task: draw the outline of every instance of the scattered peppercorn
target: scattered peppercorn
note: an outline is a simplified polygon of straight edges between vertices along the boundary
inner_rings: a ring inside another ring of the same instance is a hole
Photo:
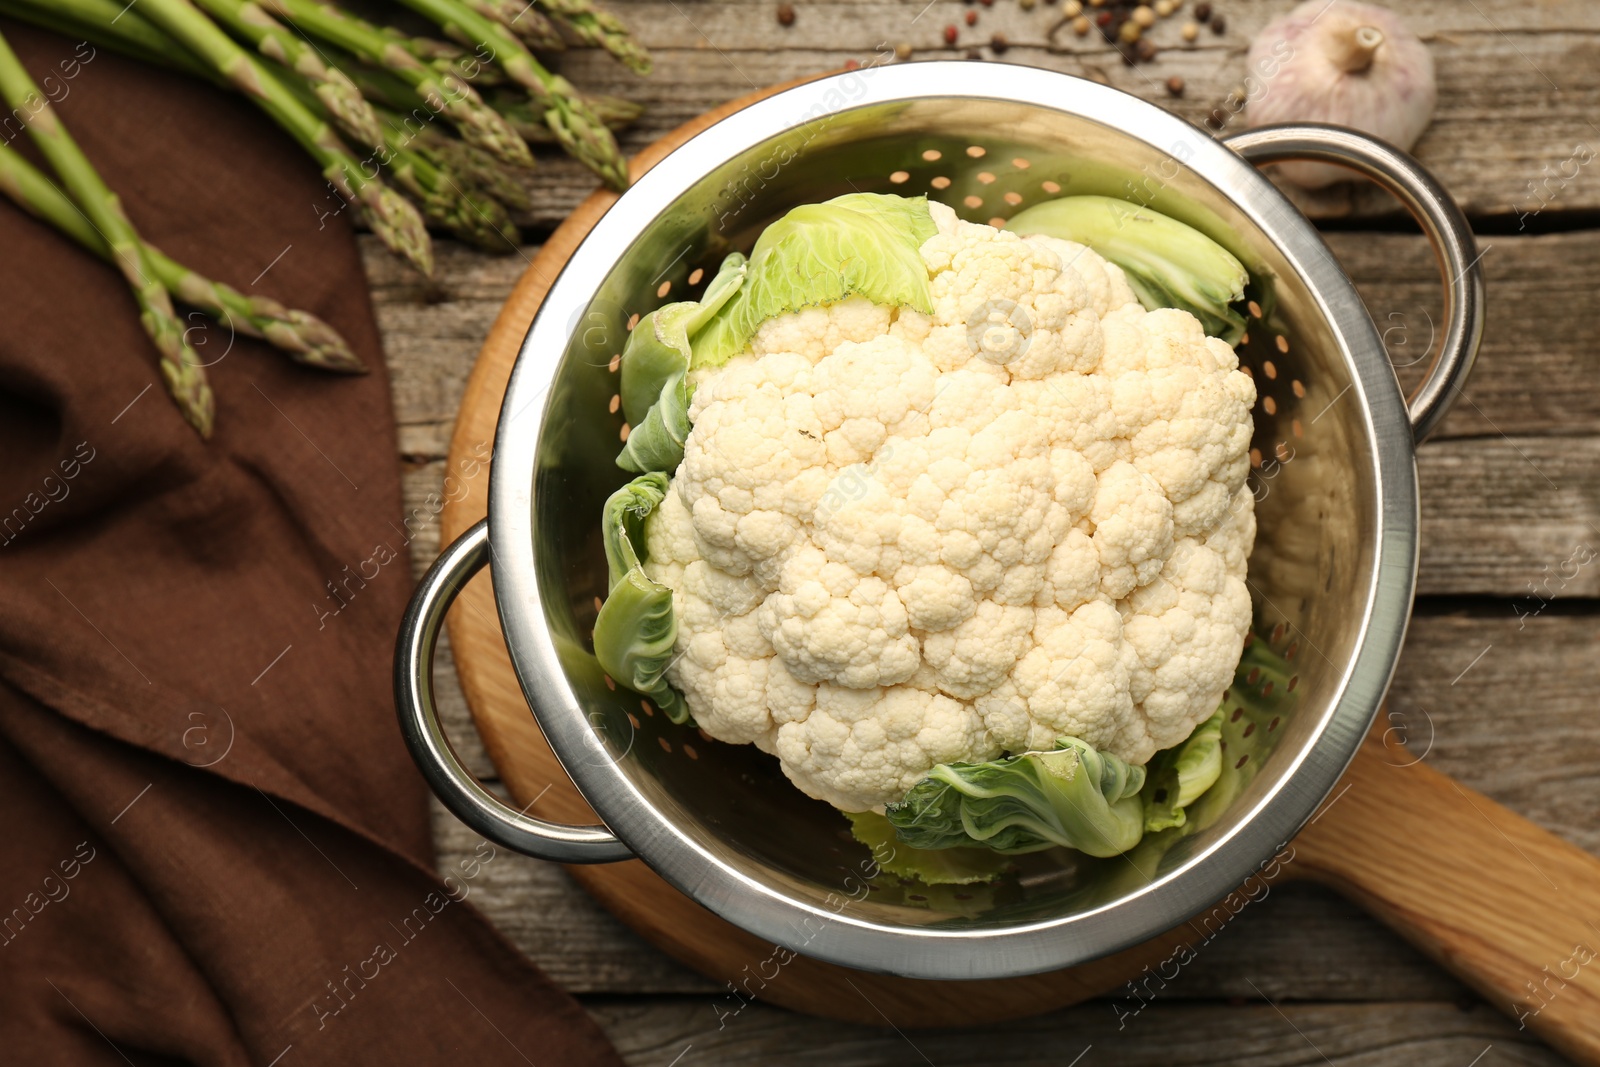
[[[969,11],[964,15],[964,20],[968,26],[972,26],[976,24],[977,20],[977,11]]]
[[[1156,0],[1154,7],[1155,14],[1160,17],[1164,18],[1170,16],[1175,10],[1177,5],[1171,0]]]
[[[1177,75],[1173,75],[1167,79],[1166,88],[1169,94],[1174,97],[1182,97],[1185,89],[1185,83],[1183,78]]]
[[[1113,16],[1111,12],[1107,11],[1103,11],[1095,17],[1095,24],[1104,30],[1111,25]]]
[[[1135,44],[1134,53],[1136,58],[1142,62],[1150,62],[1156,58],[1158,50],[1154,42],[1147,37],[1141,37]]]
[[[943,37],[946,44],[953,47],[956,43],[958,38],[958,32],[957,28],[953,23],[945,27],[943,33]]]
[[[861,65],[859,61],[853,58],[845,61],[843,68],[846,71],[851,71],[859,69]]]
[[[900,42],[895,46],[894,53],[897,59],[902,61],[909,60],[913,54],[913,46],[908,42]]]
[[[1141,39],[1142,29],[1136,21],[1130,20],[1122,23],[1118,31],[1118,39],[1125,44],[1132,44]]]
[[[968,60],[982,60],[983,56],[980,50],[975,48],[969,48],[965,53],[965,58]]]
[[[1206,123],[1212,130],[1221,130],[1225,123],[1226,119],[1224,113],[1219,109],[1213,109],[1206,119]]]
[[[1187,42],[1193,42],[1198,38],[1199,32],[1199,25],[1192,21],[1188,21],[1182,26],[1180,33],[1183,40]]]
[[[1199,22],[1208,22],[1212,13],[1212,5],[1204,0],[1194,8],[1194,17]]]
[[[1156,14],[1150,6],[1142,4],[1132,10],[1131,20],[1142,29],[1148,29],[1156,23]]]
[[[997,55],[1005,54],[1009,47],[1009,42],[1004,33],[997,32],[991,37],[990,46],[991,50]]]
[[[1225,34],[1226,30],[1226,21],[1222,15],[1218,14],[1211,18],[1209,25],[1214,34],[1219,35]]]
[[[1064,18],[1077,18],[1082,12],[1083,6],[1080,0],[1067,0],[1063,5],[1062,13]]]
[[[1031,11],[1036,5],[1036,0],[1018,0],[1019,6],[1023,11]]]
[[[782,3],[777,6],[776,14],[777,20],[780,25],[787,27],[794,24],[796,17],[795,9],[790,3]]]
[[[978,0],[982,5],[986,7],[992,7],[995,0]]]
[[[1080,37],[1086,36],[1090,31],[1092,27],[1092,23],[1088,16],[1080,14],[1072,20],[1072,28],[1075,34]]]

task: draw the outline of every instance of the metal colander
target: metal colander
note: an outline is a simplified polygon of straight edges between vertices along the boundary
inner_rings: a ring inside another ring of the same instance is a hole
[[[403,726],[417,762],[448,807],[484,835],[530,854],[572,863],[638,857],[708,908],[766,939],[843,965],[926,978],[1000,978],[1072,965],[1160,933],[1233,889],[1307,820],[1350,760],[1386,689],[1409,614],[1416,568],[1418,513],[1413,444],[1438,421],[1476,352],[1482,290],[1464,221],[1434,181],[1404,154],[1350,132],[1320,126],[1256,131],[1226,146],[1158,108],[1103,85],[1006,64],[935,62],[847,72],[788,90],[746,108],[694,138],[646,174],[599,222],[551,289],[523,345],[503,405],[492,471],[489,518],[447,550],[420,586],[402,633],[395,678]],[[603,500],[628,477],[612,463],[627,430],[619,410],[617,360],[629,328],[655,306],[697,294],[720,260],[791,208],[855,190],[929,195],[971,220],[998,224],[1029,205],[1060,195],[1095,193],[1130,199],[1198,227],[1239,255],[1256,279],[1248,338],[1239,352],[1259,391],[1251,459],[1259,532],[1249,571],[1257,631],[1288,667],[1278,679],[1241,676],[1229,734],[1227,789],[1185,828],[1150,837],[1130,856],[1096,861],[1059,850],[1022,857],[1021,873],[980,892],[926,891],[885,878],[833,808],[806,798],[755,748],[714,743],[608,680],[593,659],[589,636],[608,576],[597,524]],[[1244,159],[1313,158],[1354,167],[1398,193],[1424,224],[1450,277],[1444,351],[1408,410],[1368,312],[1310,224]],[[560,827],[507,808],[471,779],[449,748],[432,707],[430,652],[449,599],[492,555],[495,592],[512,660],[541,729],[605,827]]]

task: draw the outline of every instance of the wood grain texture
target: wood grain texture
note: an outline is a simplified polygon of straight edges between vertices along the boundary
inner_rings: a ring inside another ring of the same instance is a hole
[[[1198,1067],[1224,1064],[1254,1067],[1498,1067],[1554,1067],[1566,1061],[1490,1010],[1430,1002],[1363,1005],[1152,1003],[1123,1027],[1110,1004],[1094,1003],[997,1028],[905,1032],[822,1022],[756,1004],[722,1026],[707,999],[694,997],[638,1000],[591,999],[585,1003],[633,1067],[693,1067],[700,1064],[739,1067],[998,1067]]]
[[[1594,728],[1594,693],[1600,692],[1600,617],[1543,615],[1522,624],[1507,610],[1486,616],[1423,616],[1414,620],[1391,693],[1389,724],[1432,766],[1591,852],[1600,853],[1600,738]],[[1316,886],[1286,885],[1246,911],[1188,967],[1170,995],[1181,1000],[1255,996],[1250,981],[1269,996],[1303,1000],[1433,1000],[1460,998],[1462,987],[1359,909]],[[703,992],[715,985],[648,946],[580,890],[559,866],[507,855],[473,898],[518,945],[567,988],[584,993]],[[451,738],[478,773],[492,773],[447,657],[440,657],[439,694]],[[436,809],[435,830],[442,870],[472,853],[478,838],[441,809]],[[1506,759],[1506,736],[1520,737],[1515,759]]]
[[[1370,738],[1329,800],[1292,843],[1294,875],[1327,883],[1364,906],[1526,1028],[1581,1064],[1600,1064],[1600,860],[1413,758],[1387,729]]]
[[[1466,399],[1449,414],[1436,438],[1512,435],[1517,438],[1600,434],[1600,390],[1594,387],[1595,318],[1591,302],[1592,279],[1600,275],[1600,244],[1588,232],[1540,236],[1490,236],[1479,239],[1487,287],[1486,328],[1479,362],[1466,389]],[[443,458],[473,361],[501,307],[539,249],[531,244],[515,255],[490,257],[449,241],[438,241],[436,279],[426,282],[384,250],[374,237],[363,237],[364,259],[393,376],[403,453],[420,459]],[[1420,235],[1333,232],[1325,235],[1334,253],[1355,282],[1386,341],[1404,384],[1413,385],[1427,365],[1427,346],[1440,320],[1440,283],[1431,250]],[[1538,463],[1540,449],[1562,448],[1563,444],[1520,443]]]
[[[957,57],[1002,31],[1011,43],[1004,60],[1092,78],[1160,104],[1197,123],[1218,107],[1246,80],[1248,41],[1287,4],[1274,0],[1229,0],[1224,36],[1205,31],[1193,47],[1179,47],[1181,16],[1159,23],[1151,38],[1163,51],[1155,63],[1129,68],[1094,35],[1082,42],[1067,31],[1056,38],[1068,51],[1059,55],[1046,50],[1046,31],[1059,17],[1058,7],[1040,3],[1031,13],[1004,2],[984,11],[972,30],[960,23],[965,7],[951,0],[801,2],[794,26],[780,30],[767,0],[652,0],[621,5],[620,11],[656,56],[656,73],[641,81],[592,51],[569,52],[558,65],[577,84],[594,91],[619,94],[647,105],[646,119],[622,138],[624,149],[632,152],[707,109],[765,85],[841,67],[848,59],[872,65],[901,43],[912,45],[916,59]],[[1424,0],[1403,5],[1407,22],[1429,43],[1436,59],[1439,110],[1415,151],[1471,214],[1509,219],[1542,209],[1544,216],[1600,208],[1600,183],[1591,164],[1572,179],[1546,184],[1582,143],[1600,149],[1594,118],[1600,110],[1600,9],[1579,0],[1472,0]],[[535,209],[528,221],[547,227],[559,224],[595,187],[591,176],[573,161],[546,152],[532,181]],[[1372,189],[1350,187],[1298,200],[1316,218],[1395,216],[1399,209],[1384,195]],[[962,47],[953,53],[943,47],[941,35],[946,24],[959,24]],[[1187,83],[1182,99],[1170,98],[1163,83],[1174,74]]]
[[[672,891],[639,862],[573,870],[573,877],[641,936],[715,980],[739,984],[763,1000],[830,1017],[903,1026],[966,1023],[1028,1015],[1107,992],[1165,958],[1180,944],[1196,945],[1193,924],[1106,959],[1050,975],[980,983],[931,983],[856,973],[803,957],[750,985],[755,966],[767,956],[765,945]],[[557,821],[588,822],[593,817],[562,772],[523,705],[481,580],[463,596],[463,610],[452,614],[451,633],[460,650],[461,679],[477,726],[514,799]],[[609,194],[595,194],[567,219],[535,258],[498,316],[472,375],[447,462],[447,471],[458,469],[490,440],[501,394],[527,322],[568,254],[613,200]],[[1291,876],[1321,878],[1348,890],[1432,954],[1508,1008],[1515,966],[1547,951],[1549,945],[1520,927],[1501,930],[1508,944],[1478,948],[1467,922],[1407,926],[1414,913],[1380,896],[1378,882],[1348,874],[1336,861],[1349,853],[1348,841],[1318,850],[1315,821],[1296,843],[1319,857],[1321,862],[1294,866]],[[1600,863],[1577,848],[1535,838],[1539,831],[1507,812],[1496,812],[1494,830],[1523,825],[1522,835],[1564,866],[1572,879],[1600,874]],[[1578,1029],[1579,1012],[1540,1012],[1535,1026],[1573,1052],[1600,1055],[1600,1036],[1592,1040]],[[447,506],[440,521],[444,537],[454,537],[482,514],[487,492],[480,478]],[[1382,786],[1409,787],[1421,774],[1400,780],[1371,771],[1384,757],[1367,750],[1350,771],[1382,811]],[[646,152],[641,167],[693,133],[686,129]],[[1386,838],[1392,856],[1369,850],[1368,856],[1393,865],[1405,843]],[[1453,844],[1466,851],[1482,843],[1458,832]],[[1588,1003],[1575,995],[1571,1000],[1581,1010]],[[1538,471],[1556,492],[1560,484]]]
[[[1593,381],[1591,278],[1600,275],[1600,244],[1585,233],[1531,238],[1488,238],[1483,243],[1489,298],[1486,338],[1477,368],[1440,434],[1419,452],[1424,525],[1419,594],[1486,595],[1521,598],[1521,611],[1535,610],[1540,599],[1600,596],[1600,567],[1584,566],[1565,576],[1561,565],[1586,547],[1600,550],[1600,495],[1592,475],[1600,456],[1600,393]],[[366,261],[389,354],[406,463],[425,481],[443,476],[419,468],[443,455],[477,349],[538,249],[529,247],[522,256],[489,257],[440,241],[438,279],[426,284],[369,239]],[[1386,330],[1404,381],[1413,378],[1427,361],[1418,359],[1437,320],[1438,281],[1430,252],[1421,236],[1333,233],[1329,243],[1354,277],[1380,327]],[[412,494],[417,505],[432,488]]]
[[[1600,849],[1600,755],[1592,726],[1597,620],[1525,595],[1598,524],[1591,461],[1600,403],[1590,369],[1594,317],[1588,306],[1598,251],[1591,233],[1479,238],[1491,294],[1484,357],[1458,410],[1423,453],[1424,593],[1490,594],[1506,598],[1467,617],[1425,615],[1414,622],[1390,703],[1429,762],[1591,851]],[[1126,1063],[1321,1063],[1325,1058],[1284,1027],[1275,1036],[1250,1020],[1283,1020],[1276,1007],[1223,1005],[1214,999],[1269,997],[1336,1062],[1368,1063],[1559,1062],[1486,1007],[1465,1012],[1440,1001],[1471,1000],[1458,984],[1351,905],[1318,887],[1287,884],[1241,916],[1136,1025],[1101,1040],[1083,1063],[1109,1051]],[[1501,233],[1538,202],[1533,183],[1595,137],[1596,13],[1576,2],[1440,1],[1405,5],[1439,56],[1443,109],[1419,152],[1479,219],[1495,216]],[[653,949],[604,912],[558,868],[506,854],[473,900],[567,986],[584,993],[694,993],[693,998],[590,998],[589,1004],[635,1064],[688,1063],[925,1063],[893,1033],[816,1022],[755,1004],[738,1018],[742,1037],[718,1030],[707,981]],[[926,46],[965,8],[944,2],[897,37],[923,3],[806,3],[792,32],[777,29],[768,3],[618,3],[660,57],[657,77],[638,82],[595,54],[572,52],[562,62],[583,83],[648,101],[653,113],[624,142],[631,149],[761,80],[872,59],[874,39]],[[433,284],[399,269],[367,239],[368,264],[395,383],[409,502],[419,503],[443,484],[445,447],[475,351],[527,262],[521,257],[488,258],[440,241],[441,272]],[[1327,239],[1353,276],[1400,363],[1439,312],[1431,257],[1419,236],[1333,232]],[[1198,118],[1221,98],[1252,28],[1283,3],[1237,0],[1226,5],[1230,33],[1144,69],[1150,84],[1103,52],[1082,62],[1085,72],[1165,103],[1155,83],[1176,72],[1190,83],[1179,112]],[[920,1043],[938,1063],[991,1063],[997,1046],[1014,1062],[1065,1064],[1084,1047],[1071,1042],[1113,1018],[1103,1001],[1024,1023]],[[535,184],[537,226],[557,223],[594,186],[577,166],[548,156]],[[439,694],[454,736],[477,771],[493,773],[442,648]],[[1588,170],[1560,189],[1530,225],[1571,225],[1600,201],[1600,185]],[[983,12],[975,37],[1002,28],[1023,45],[1007,58],[1074,71],[1078,59],[1037,54],[1007,3]],[[1379,194],[1329,197],[1313,214],[1371,217],[1392,211]],[[471,837],[445,813],[435,812],[442,865]],[[412,543],[417,567],[431,560],[434,528]],[[1559,592],[1594,597],[1600,584],[1587,575]],[[1522,742],[1508,759],[1507,734]]]

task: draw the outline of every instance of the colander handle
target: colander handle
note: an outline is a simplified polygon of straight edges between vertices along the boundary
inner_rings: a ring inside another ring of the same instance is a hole
[[[605,863],[631,858],[633,852],[603,825],[573,826],[548,822],[510,807],[487,790],[460,761],[442,727],[435,702],[433,660],[440,626],[451,604],[470,579],[489,562],[487,519],[479,521],[444,551],[421,580],[402,619],[395,657],[394,688],[400,727],[411,756],[437,796],[457,818],[491,842],[531,856],[560,863]]]
[[[1256,165],[1290,161],[1311,161],[1346,167],[1368,178],[1398,198],[1421,227],[1431,243],[1445,281],[1444,293],[1446,328],[1441,346],[1423,381],[1407,402],[1415,441],[1420,443],[1438,426],[1466,380],[1477,355],[1484,324],[1484,286],[1475,241],[1465,216],[1436,178],[1407,153],[1390,144],[1345,127],[1321,124],[1263,126],[1223,138],[1226,145]]]

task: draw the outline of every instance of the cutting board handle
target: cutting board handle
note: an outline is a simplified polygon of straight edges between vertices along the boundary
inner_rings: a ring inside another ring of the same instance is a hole
[[[1394,730],[1373,732],[1328,802],[1294,841],[1293,873],[1323,883],[1352,898],[1525,1027],[1579,1063],[1600,1067],[1600,860],[1437,771],[1406,751]]]

